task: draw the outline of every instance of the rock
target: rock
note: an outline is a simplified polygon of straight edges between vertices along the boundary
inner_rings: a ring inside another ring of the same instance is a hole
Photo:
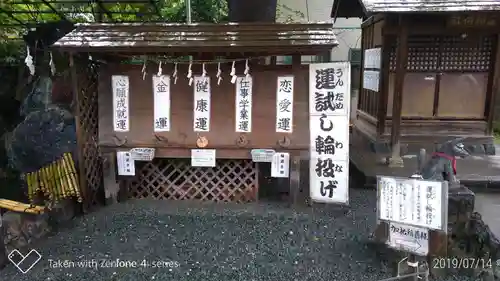
[[[49,104],[51,104],[52,80],[48,77],[40,77],[33,89],[28,95],[23,102],[20,109],[20,114],[23,116],[27,116],[31,113],[37,111],[46,109]]]
[[[15,249],[21,249],[47,235],[50,231],[48,223],[48,216],[44,214],[38,215],[29,214],[13,212],[8,212],[3,215],[3,224],[5,236],[3,240],[7,253]]]
[[[63,154],[68,152],[76,156],[76,126],[75,121],[70,112],[55,106],[51,106],[46,109],[41,111],[36,111],[28,115],[14,130],[6,145],[10,163],[14,167],[24,173],[36,171],[42,167],[60,158]]]
[[[70,199],[63,199],[63,200],[55,204],[51,211],[50,209],[49,216],[49,221],[51,226],[54,227],[65,224],[72,220],[75,216],[76,215],[75,210],[75,204],[74,200]]]
[[[467,229],[467,225],[469,222],[474,209],[475,196],[473,192],[466,187],[462,185],[457,188],[453,188],[449,189],[448,202],[448,232],[456,236],[462,237],[466,236],[465,229]]]

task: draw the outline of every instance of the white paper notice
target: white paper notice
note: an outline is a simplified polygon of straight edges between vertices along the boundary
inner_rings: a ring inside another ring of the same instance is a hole
[[[289,177],[289,173],[290,157],[289,153],[275,153],[273,156],[271,164],[271,177],[280,178],[285,178]]]
[[[130,151],[132,159],[136,161],[151,161],[154,159],[155,153],[155,148],[134,148],[130,150]]]
[[[170,77],[165,75],[159,76],[153,75],[152,82],[153,80],[154,104],[154,132],[165,132],[170,131]]]
[[[309,64],[309,72],[310,136],[310,197],[315,202],[348,204],[349,198],[349,118],[350,96],[350,64],[346,62]]]
[[[294,76],[281,76],[277,78],[276,112],[276,132],[287,133],[293,133],[293,113],[294,91]]]
[[[135,174],[135,163],[130,152],[128,151],[119,151],[116,153],[117,157],[118,175],[129,176],[134,176]]]
[[[129,77],[121,75],[113,75],[112,78],[113,104],[113,113],[114,131],[119,132],[129,132]]]
[[[367,69],[380,69],[381,63],[381,48],[374,48],[370,49],[366,49],[364,52],[364,68]]]
[[[191,166],[194,167],[215,167],[216,165],[216,150],[214,149],[192,149],[191,152]]]
[[[236,132],[251,132],[252,124],[252,84],[253,80],[251,76],[247,77],[245,76],[243,77],[238,77],[236,81],[236,105],[235,103],[236,111]]]
[[[210,77],[195,76],[194,79],[194,117],[193,124],[195,132],[208,132],[210,129],[210,122],[211,98]]]
[[[446,230],[445,220],[446,216],[443,211],[443,206],[445,198],[443,198],[443,189],[445,186],[440,182],[412,179],[397,179],[389,177],[379,177],[377,183],[379,195],[378,205],[379,219],[392,222],[400,223],[437,230]]]
[[[363,73],[363,88],[366,89],[378,92],[379,90],[379,71],[368,70],[364,70]]]

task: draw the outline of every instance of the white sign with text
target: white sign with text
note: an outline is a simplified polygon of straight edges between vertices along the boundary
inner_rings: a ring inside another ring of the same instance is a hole
[[[350,81],[350,64],[346,62],[309,64],[309,101],[310,147],[310,197],[314,202],[348,204],[349,198],[349,133]]]
[[[381,176],[377,178],[378,196],[378,219],[386,221],[399,223],[432,229],[446,231],[447,229],[447,197],[448,187],[447,182],[430,181],[418,179],[398,178]]]
[[[428,255],[429,251],[429,230],[425,228],[412,226],[390,222],[389,225],[389,235],[388,239],[386,243],[389,247],[399,250],[410,252],[419,255],[424,256]]]

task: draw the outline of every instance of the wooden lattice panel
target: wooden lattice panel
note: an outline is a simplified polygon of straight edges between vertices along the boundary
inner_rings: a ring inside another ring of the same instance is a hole
[[[82,151],[85,182],[85,186],[81,187],[86,195],[84,203],[88,208],[102,203],[103,187],[102,160],[97,143],[98,135],[98,67],[93,61],[84,61],[79,64],[78,73],[78,79],[77,84],[79,89],[78,102],[78,107],[80,126],[81,139],[79,139],[79,147]]]
[[[473,40],[468,40],[457,36],[453,37],[443,37],[443,50],[441,60],[441,69],[445,71],[456,71],[479,72],[488,72],[490,68],[493,44],[493,37],[482,37],[480,41]]]
[[[481,37],[478,41],[477,37],[469,38],[464,38],[461,36],[442,36],[438,37],[428,36],[410,36],[408,40],[408,61],[407,70],[415,72],[488,72],[490,68],[494,38],[490,36]],[[394,40],[395,43],[391,46],[390,59],[390,67],[391,71],[395,71],[396,65],[396,58],[397,40]]]
[[[249,160],[217,160],[217,167],[190,167],[190,160],[182,159],[155,159],[154,161],[145,163],[138,169],[139,172],[135,178],[127,182],[130,196],[136,198],[152,197],[156,199],[191,200],[195,200],[225,202],[251,202],[257,200],[257,170],[253,162]]]
[[[438,69],[439,51],[439,38],[430,36],[410,36],[408,40],[408,58],[407,71],[434,71]],[[391,49],[390,63],[390,67],[394,72],[396,65],[396,44],[394,44]]]

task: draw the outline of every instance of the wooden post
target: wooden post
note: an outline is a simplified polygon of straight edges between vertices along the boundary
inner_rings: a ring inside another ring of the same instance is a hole
[[[378,106],[379,110],[377,120],[378,118],[378,123],[377,127],[378,131],[378,136],[382,136],[384,133],[386,124],[387,116],[387,108],[389,92],[389,86],[390,64],[390,50],[391,38],[383,34],[382,53],[380,72],[379,91],[379,102]],[[386,25],[386,23],[383,24]]]
[[[83,213],[87,212],[87,208],[88,200],[86,177],[83,152],[85,143],[84,142],[81,126],[81,116],[79,102],[79,94],[78,79],[76,67],[73,54],[71,52],[69,57],[71,74],[72,86],[73,98],[72,102],[75,121],[76,126],[77,148],[78,170],[79,182],[80,188],[83,200]]]
[[[498,35],[496,39],[496,47],[494,57],[495,57],[494,64],[494,71],[492,77],[492,81],[493,79],[490,95],[486,100],[487,118],[487,130],[486,134],[491,135],[493,131],[493,124],[495,120],[495,114],[496,100],[498,95],[500,95],[500,35]]]
[[[120,189],[120,187],[116,177],[116,153],[107,153],[102,156],[103,160],[103,179],[104,183],[105,199],[106,205],[110,205],[118,202],[118,196]]]
[[[392,154],[389,160],[389,167],[403,167],[404,163],[401,157],[401,129],[400,129],[402,118],[402,107],[403,97],[404,79],[407,67],[408,51],[408,27],[405,21],[403,21],[403,16],[399,15],[399,30],[396,65],[396,74],[394,86],[394,91],[392,117],[391,138]]]
[[[291,207],[292,206],[297,206],[298,196],[300,192],[300,156],[293,156],[290,162],[290,173],[289,177],[290,181],[290,194],[289,198]]]

